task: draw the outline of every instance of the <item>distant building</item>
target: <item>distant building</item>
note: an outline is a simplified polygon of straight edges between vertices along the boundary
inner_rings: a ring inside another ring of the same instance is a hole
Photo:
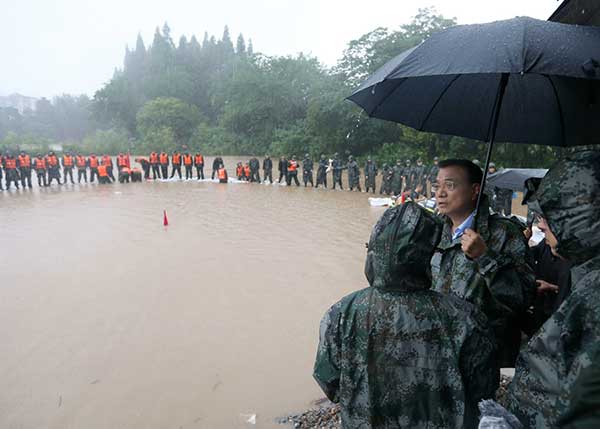
[[[0,108],[12,107],[17,109],[22,115],[25,110],[35,110],[38,99],[33,97],[29,97],[18,94],[13,94],[6,96],[0,96]]]
[[[600,26],[600,1],[596,0],[564,0],[561,4],[548,20],[558,22],[569,24],[573,24],[593,26]]]

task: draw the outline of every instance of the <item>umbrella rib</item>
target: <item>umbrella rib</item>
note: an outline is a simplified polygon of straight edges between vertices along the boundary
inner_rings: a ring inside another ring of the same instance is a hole
[[[441,99],[445,94],[450,87],[461,75],[457,74],[446,86],[441,92],[440,94],[423,120],[420,125],[419,130],[420,131],[422,131],[425,124],[429,119],[433,111],[437,106]]]
[[[565,126],[563,111],[558,94],[556,87],[550,75],[545,75],[549,82],[552,88],[559,112],[561,131],[562,147],[566,147]]]
[[[398,84],[393,90],[394,91],[389,91],[385,96],[368,114],[370,117],[374,115],[383,103],[408,79],[406,78],[402,78]]]

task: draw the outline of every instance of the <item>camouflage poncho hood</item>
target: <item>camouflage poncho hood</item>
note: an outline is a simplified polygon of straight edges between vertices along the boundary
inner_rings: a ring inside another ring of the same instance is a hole
[[[531,199],[528,203],[530,209],[542,215],[547,221],[558,242],[557,252],[577,265],[600,254],[600,151],[585,150],[577,152],[571,155],[550,170]]]
[[[387,210],[374,228],[368,246],[368,252],[365,267],[365,274],[370,285],[376,288],[388,290],[413,290],[430,287],[431,273],[429,264],[422,262],[430,260],[435,248],[441,237],[442,225],[435,217],[426,215],[424,211],[411,202]]]

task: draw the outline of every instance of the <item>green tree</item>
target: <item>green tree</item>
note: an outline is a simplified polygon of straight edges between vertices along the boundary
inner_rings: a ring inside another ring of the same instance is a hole
[[[170,97],[160,97],[146,103],[140,110],[137,115],[137,129],[141,137],[145,140],[157,132],[164,133],[166,128],[173,133],[174,140],[177,145],[182,145],[187,143],[197,125],[199,124],[202,118],[197,108],[178,99]]]

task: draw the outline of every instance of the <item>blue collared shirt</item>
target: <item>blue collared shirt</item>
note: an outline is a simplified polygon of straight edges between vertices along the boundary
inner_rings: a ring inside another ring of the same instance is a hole
[[[471,228],[474,220],[475,215],[475,211],[473,211],[463,222],[462,224],[457,227],[452,236],[452,240],[454,240],[462,236],[466,230],[467,229]]]

